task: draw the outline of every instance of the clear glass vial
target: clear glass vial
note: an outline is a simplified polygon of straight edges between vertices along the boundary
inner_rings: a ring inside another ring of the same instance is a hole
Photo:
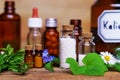
[[[95,43],[93,42],[94,36],[93,38],[92,33],[82,33],[82,37],[80,37],[80,40],[78,48],[78,53],[81,54],[86,54],[91,52],[95,52]]]

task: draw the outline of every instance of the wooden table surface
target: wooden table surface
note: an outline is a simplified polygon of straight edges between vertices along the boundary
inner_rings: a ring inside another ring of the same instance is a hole
[[[8,72],[10,71],[0,73],[0,80],[120,80],[120,73],[118,72],[106,72],[104,76],[92,76],[78,75],[72,75],[72,74],[68,68],[67,70],[65,69],[54,68],[55,72],[52,72],[54,73],[48,71],[43,68],[39,69],[37,69],[33,68],[35,69],[31,69],[25,74],[27,75],[17,75],[11,72]]]

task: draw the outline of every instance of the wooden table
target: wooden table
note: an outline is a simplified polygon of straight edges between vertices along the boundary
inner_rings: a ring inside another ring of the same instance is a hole
[[[92,76],[78,75],[72,75],[72,74],[68,68],[68,70],[64,69],[54,68],[55,72],[53,73],[48,71],[43,68],[39,69],[31,69],[25,74],[27,75],[17,75],[11,72],[8,72],[10,71],[0,73],[0,80],[120,80],[120,73],[118,72],[106,72],[104,76]]]

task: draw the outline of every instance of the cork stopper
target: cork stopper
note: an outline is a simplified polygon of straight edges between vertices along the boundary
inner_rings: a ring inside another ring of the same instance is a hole
[[[74,25],[64,25],[62,26],[63,30],[68,31],[73,31],[74,27]]]
[[[82,36],[86,38],[91,38],[92,37],[92,33],[90,32],[84,32],[83,31]]]
[[[33,49],[32,45],[26,45],[25,48],[25,50],[33,50]]]
[[[36,44],[35,47],[36,50],[42,50],[42,45],[40,44]]]
[[[72,36],[73,30],[74,29],[74,25],[63,25],[62,28],[63,28],[62,32],[63,32],[64,37],[71,36]]]

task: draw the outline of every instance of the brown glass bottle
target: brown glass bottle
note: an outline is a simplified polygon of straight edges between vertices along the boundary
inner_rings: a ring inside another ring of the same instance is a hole
[[[59,55],[59,32],[57,30],[57,19],[53,18],[50,18],[46,19],[46,31],[44,33],[44,48],[47,49],[48,49],[49,54],[52,55],[53,55],[58,57]]]
[[[110,6],[113,4],[118,3],[120,2],[117,0],[97,0],[95,3],[95,5],[94,3],[91,9],[91,31],[93,34],[94,37],[95,35],[94,43],[95,41],[96,48],[96,52],[98,52],[98,53],[102,51],[108,51],[113,53],[115,48],[119,46],[120,46],[120,43],[106,43],[102,41],[98,35],[97,31],[98,27],[97,28],[98,24],[98,18],[100,15],[104,10],[108,10],[117,9],[117,7]]]
[[[20,22],[21,20],[19,15],[15,13],[15,5],[14,1],[6,1],[5,4],[4,12],[1,14],[0,15],[0,48],[3,47],[4,47],[8,44],[11,44],[15,49],[15,51],[20,49],[20,31],[21,33]]]
[[[25,62],[30,66],[28,67],[33,68],[33,64],[34,66],[33,62],[34,64],[33,53],[33,49],[32,45],[26,45],[25,50]]]
[[[34,66],[35,68],[39,68],[43,67],[42,52],[42,45],[38,44],[36,46],[35,44],[35,49],[34,62]]]
[[[74,36],[76,40],[76,58],[77,56],[76,60],[78,61],[78,45],[80,41],[79,37],[80,37],[82,32],[81,21],[80,19],[71,19],[70,21],[70,25],[74,25]]]

